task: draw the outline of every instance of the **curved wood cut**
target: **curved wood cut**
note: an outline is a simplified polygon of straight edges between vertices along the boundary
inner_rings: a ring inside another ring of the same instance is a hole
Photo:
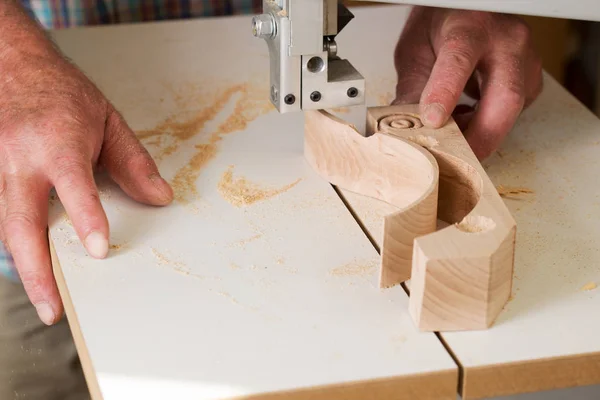
[[[331,183],[344,189],[381,200],[398,207],[399,211],[385,217],[383,243],[381,251],[381,263],[380,286],[387,287],[408,280],[411,274],[414,241],[417,237],[434,232],[436,228],[439,172],[438,165],[434,157],[421,147],[404,139],[376,133],[369,137],[362,137],[355,128],[325,111],[306,111],[305,116],[305,156],[310,165],[325,179]]]
[[[420,122],[417,105],[370,108],[368,114],[367,133],[388,135],[413,141],[427,148],[436,159],[440,169],[438,217],[451,225],[441,230],[415,238],[409,309],[414,321],[422,331],[442,331],[484,329],[491,326],[509,298],[512,288],[516,226],[515,221],[454,121],[450,121],[441,129],[431,129],[423,126]],[[408,114],[413,120],[413,124],[408,130],[404,123]]]

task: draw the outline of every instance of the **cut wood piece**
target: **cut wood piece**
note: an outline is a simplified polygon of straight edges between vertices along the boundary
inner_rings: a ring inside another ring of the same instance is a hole
[[[435,159],[429,152],[405,139],[377,133],[368,137],[362,137],[355,128],[325,111],[307,111],[305,115],[305,156],[310,165],[323,177],[333,184],[347,190],[381,200],[398,207],[399,211],[385,217],[381,254],[380,286],[387,287],[408,280],[411,274],[414,238],[434,232],[436,228],[439,170]]]
[[[417,104],[371,108],[368,113],[367,134],[378,135],[384,134],[413,141],[427,148],[436,159],[440,169],[438,217],[451,225],[434,233],[419,237],[415,239],[409,308],[414,321],[422,331],[444,331],[484,329],[492,325],[511,295],[516,231],[516,223],[456,124],[451,120],[441,129],[431,129],[423,126],[419,117]]]

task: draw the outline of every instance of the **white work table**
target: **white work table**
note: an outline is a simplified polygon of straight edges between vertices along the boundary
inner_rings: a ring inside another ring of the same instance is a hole
[[[519,201],[506,200],[518,223],[514,297],[491,330],[440,335],[448,350],[435,334],[417,332],[407,312],[408,297],[400,286],[384,290],[377,288],[377,252],[334,189],[311,170],[302,157],[303,115],[279,115],[268,103],[268,55],[265,43],[250,36],[250,16],[79,29],[52,33],[64,52],[92,78],[121,112],[159,163],[159,168],[175,188],[176,201],[163,209],[135,204],[106,178],[97,180],[111,226],[111,254],[105,261],[88,258],[58,201],[52,201],[50,231],[59,264],[56,269],[70,322],[94,400],[275,398],[348,399],[378,398],[425,399],[454,399],[459,385],[467,398],[482,398],[600,382],[599,331],[600,290],[579,291],[588,282],[600,283],[600,188],[593,182],[600,169],[600,122],[550,79],[540,99],[523,117],[498,156],[486,162],[488,174],[496,184],[528,187],[536,193]],[[396,85],[392,54],[408,10],[401,5],[354,10],[356,17],[339,36],[340,56],[349,58],[367,78],[370,105],[387,104]],[[345,193],[352,207],[376,239],[386,205]]]

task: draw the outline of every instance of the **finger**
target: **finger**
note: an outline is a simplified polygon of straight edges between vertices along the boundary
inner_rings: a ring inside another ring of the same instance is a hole
[[[414,7],[406,23],[395,49],[394,60],[397,75],[396,96],[392,104],[417,104],[426,85],[432,68],[435,62],[435,55],[430,44],[428,26],[429,28],[430,14],[422,7]]]
[[[22,177],[12,176],[6,178],[6,189],[4,193],[2,202],[5,208],[3,217],[0,223],[13,258],[21,281],[31,302],[35,307],[40,318],[46,325],[52,325],[60,319],[63,311],[60,296],[53,276],[46,232],[48,213],[48,197],[50,186],[45,177],[37,176]]]
[[[543,78],[543,73],[542,60],[535,51],[530,50],[527,57],[525,80],[526,100],[525,99],[524,109],[528,108],[537,98],[541,94],[544,85]]]
[[[95,258],[105,258],[108,252],[109,225],[106,215],[100,201],[98,192],[95,184],[90,160],[83,156],[72,158],[58,158],[49,176],[64,207],[71,220],[74,228],[89,254]]]
[[[443,126],[449,118],[483,54],[487,47],[487,36],[477,25],[467,24],[455,24],[451,20],[442,29],[434,45],[437,50],[437,58],[430,77],[424,90],[420,102],[420,111],[425,125],[436,128]]]
[[[525,96],[524,73],[520,56],[500,54],[494,59],[486,61],[482,74],[483,78],[481,92],[482,96],[478,104],[478,109],[471,122],[465,136],[477,157],[482,160],[487,157],[498,148],[500,144],[516,122],[525,104]]]
[[[171,202],[173,198],[173,191],[169,184],[161,177],[155,162],[117,111],[112,108],[110,109],[105,132],[105,139],[99,162],[107,171],[115,182],[133,199],[140,202],[153,205],[165,205]]]

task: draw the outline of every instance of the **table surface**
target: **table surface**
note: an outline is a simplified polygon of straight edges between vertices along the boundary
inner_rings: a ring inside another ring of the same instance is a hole
[[[108,259],[100,261],[87,257],[58,201],[54,202],[51,215],[51,235],[74,311],[88,356],[83,362],[105,400],[137,398],[217,399],[314,388],[319,398],[354,398],[343,391],[348,388],[375,390],[383,396],[390,390],[403,390],[406,399],[455,397],[458,368],[434,334],[420,334],[407,315],[407,296],[401,287],[383,291],[377,287],[378,254],[330,184],[319,177],[303,159],[303,114],[279,115],[268,102],[268,55],[265,43],[251,36],[249,17],[98,28],[55,32],[57,43],[106,93],[160,163],[161,171],[174,185],[177,200],[166,208],[153,208],[134,203],[104,177],[99,178],[100,195],[110,221],[112,250]],[[356,60],[367,49],[373,54],[390,54],[407,10],[395,7],[392,12],[363,11],[339,40],[341,52]],[[379,87],[393,89],[392,66],[390,57],[366,70]],[[374,17],[392,27],[388,40],[379,40],[380,33],[366,28]],[[349,42],[362,43],[350,49]]]
[[[132,202],[106,178],[99,177],[98,184],[111,226],[111,255],[106,261],[91,260],[79,243],[59,201],[52,201],[50,230],[68,293],[67,307],[88,377],[97,383],[95,396],[107,400],[131,398],[132,392],[147,399],[227,398],[310,388],[325,398],[351,398],[344,388],[399,391],[407,398],[453,398],[458,379],[458,368],[436,335],[416,332],[407,312],[407,296],[400,287],[380,291],[376,285],[378,254],[332,187],[320,179],[302,159],[303,120],[300,114],[280,115],[267,103],[268,54],[263,42],[250,36],[249,17],[226,18],[78,29],[54,32],[59,47],[94,80],[136,130],[175,189],[176,201],[166,208],[151,208]],[[529,187],[535,194],[506,202],[518,223],[514,294],[495,326],[486,331],[441,335],[463,370],[462,388],[465,398],[480,398],[600,382],[598,327],[599,290],[581,290],[590,283],[600,283],[600,201],[600,188],[592,183],[599,169],[600,121],[548,77],[543,95],[523,116],[499,153],[484,164],[496,185]],[[348,57],[367,78],[370,105],[387,104],[396,85],[392,53],[408,10],[401,5],[356,10],[356,17],[338,39],[341,56]],[[354,210],[376,239],[381,229],[381,216],[390,211],[388,205],[344,192]]]

